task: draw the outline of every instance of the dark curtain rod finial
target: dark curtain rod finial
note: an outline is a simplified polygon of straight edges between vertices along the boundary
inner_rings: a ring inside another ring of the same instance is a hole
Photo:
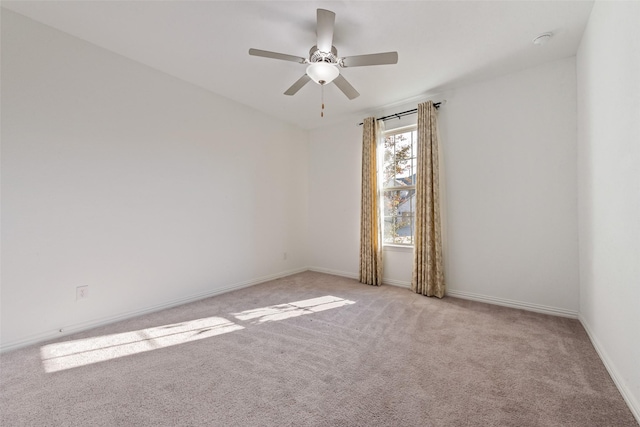
[[[396,118],[401,119],[401,117],[408,115],[417,113],[417,109],[418,108],[414,109],[381,117],[376,119],[376,122],[380,120],[385,121],[392,118]],[[438,110],[442,103],[443,102],[436,102],[435,104],[434,102],[434,107]],[[360,123],[357,125],[362,126],[363,124],[364,123]],[[442,101],[445,102],[447,101]]]

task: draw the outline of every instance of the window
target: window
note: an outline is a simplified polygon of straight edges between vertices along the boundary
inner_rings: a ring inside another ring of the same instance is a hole
[[[417,127],[415,126],[396,129],[385,132],[383,157],[384,161],[382,182],[384,227],[383,244],[405,245],[409,246],[413,245],[414,226],[415,189],[417,142]]]

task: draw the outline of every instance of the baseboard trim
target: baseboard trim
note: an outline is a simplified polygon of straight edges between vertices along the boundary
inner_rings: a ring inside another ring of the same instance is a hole
[[[312,267],[308,267],[307,270],[317,272],[339,276],[359,280],[359,275],[354,273],[350,273],[342,271],[334,270],[318,267]],[[410,288],[411,284],[412,283],[403,281],[391,279],[383,279],[383,284],[406,288]]]
[[[398,280],[390,279],[384,279],[383,277],[383,284],[410,289],[411,287],[411,282],[402,281]]]
[[[310,271],[328,274],[344,277],[358,280],[359,278],[358,274],[345,272],[343,271],[328,269],[319,267],[315,267],[311,266],[306,269]]]
[[[309,270],[305,267],[285,271],[237,283],[221,288],[169,301],[141,309],[121,313],[66,326],[59,329],[31,335],[23,339],[10,342],[0,346],[0,353],[7,352],[39,343],[97,327],[162,310],[219,295],[240,289],[252,286],[272,280],[300,273]]]
[[[622,376],[618,373],[606,352],[592,332],[585,318],[581,313],[578,317],[579,322],[581,323],[598,355],[603,363],[613,381],[639,425],[640,423],[640,402],[636,401],[632,393],[628,389],[622,380]]]
[[[469,292],[447,289],[446,295],[453,297],[492,304],[546,314],[576,319],[578,318],[578,312],[561,308],[547,306],[525,302],[506,299],[471,293]]]
[[[563,317],[577,319],[579,312],[560,308],[547,306],[512,300],[494,297],[467,292],[447,289],[446,295],[453,297],[507,307]],[[357,274],[311,266],[307,270],[323,273],[335,275],[348,278],[356,279],[360,278]],[[383,279],[383,284],[410,289],[412,283],[404,281],[392,279]]]

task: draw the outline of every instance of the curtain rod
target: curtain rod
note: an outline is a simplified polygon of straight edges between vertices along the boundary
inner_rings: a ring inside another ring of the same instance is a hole
[[[378,118],[376,118],[376,121],[382,120],[383,121],[390,120],[388,119],[396,118],[400,119],[401,117],[417,113],[418,109],[416,107],[415,109],[409,110],[402,112],[389,115]],[[435,108],[438,109],[442,103],[443,102],[437,102],[433,104]],[[359,126],[363,126],[363,122],[358,124]]]

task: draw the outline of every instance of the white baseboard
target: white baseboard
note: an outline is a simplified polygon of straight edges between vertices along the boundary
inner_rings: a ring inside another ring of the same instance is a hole
[[[3,344],[0,348],[0,353],[13,350],[75,333],[127,319],[181,305],[225,293],[259,284],[276,279],[307,271],[306,267],[302,268],[289,270],[237,283],[232,285],[182,298],[151,306],[138,310],[131,311],[66,326],[57,330],[53,330],[31,335],[22,339]]]
[[[546,306],[524,302],[500,298],[461,291],[446,289],[446,295],[453,297],[475,301],[512,308],[520,309],[557,316],[572,318],[578,318],[578,312],[561,308]],[[411,289],[411,283],[392,279],[384,279],[384,283],[391,285]]]
[[[383,277],[383,284],[384,284],[410,289],[411,287],[411,282],[402,281],[398,280],[390,279],[384,279]]]
[[[351,273],[342,271],[334,270],[318,267],[309,267],[308,270],[311,271],[329,274],[359,280],[359,275],[355,273]],[[408,282],[398,280],[390,279],[383,279],[383,284],[401,287],[406,288],[410,288],[411,284]]]
[[[458,298],[481,302],[508,307],[552,315],[577,319],[578,317],[578,312],[576,311],[560,308],[547,306],[525,302],[512,300],[460,291],[447,289],[446,291],[446,295]]]
[[[585,318],[581,315],[579,315],[578,319],[586,331],[589,338],[597,353],[626,403],[639,425],[640,423],[640,402],[636,401],[632,393],[627,388],[623,381],[621,380],[622,376],[618,373],[606,352],[592,332]]]
[[[335,270],[328,269],[319,267],[314,267],[312,266],[307,268],[307,270],[317,272],[329,274],[344,277],[358,280],[359,279],[359,275],[355,273],[352,273]]]
[[[561,308],[547,306],[512,300],[477,294],[461,291],[446,289],[446,295],[453,297],[475,301],[530,311],[557,316],[578,319],[578,312]],[[317,267],[309,267],[308,270],[356,279],[360,278],[357,274]],[[399,280],[384,278],[383,284],[395,286],[410,289],[412,283]]]
[[[552,315],[577,319],[579,312],[560,308],[541,305],[489,296],[471,293],[463,291],[452,290],[446,289],[446,295],[453,297],[497,305]],[[318,267],[309,267],[308,270],[318,272],[335,275],[348,278],[359,279],[358,274],[329,269]],[[395,286],[410,289],[412,283],[399,280],[384,278],[382,284]]]

